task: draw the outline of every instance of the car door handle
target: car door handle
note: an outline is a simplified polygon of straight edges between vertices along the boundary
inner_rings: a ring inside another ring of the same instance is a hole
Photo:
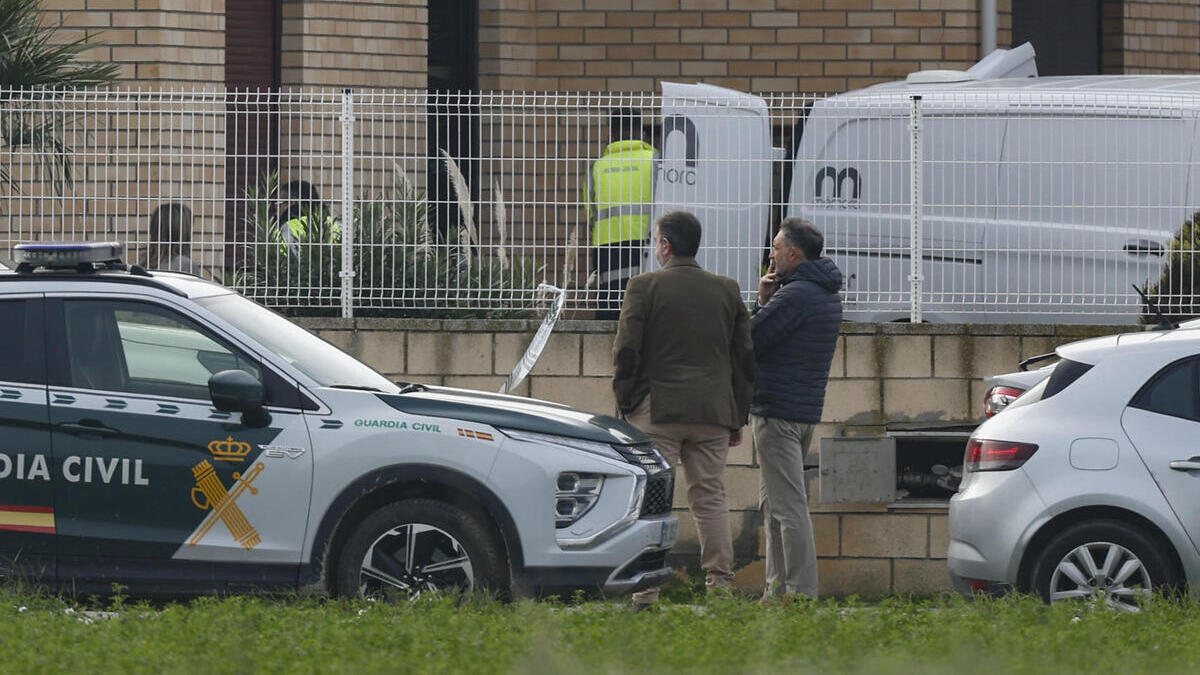
[[[1165,248],[1161,243],[1147,239],[1133,239],[1126,242],[1122,248],[1123,251],[1132,255],[1146,255],[1163,256]]]
[[[1194,457],[1187,460],[1174,460],[1169,462],[1169,466],[1172,470],[1183,471],[1200,471],[1200,457]]]
[[[62,431],[72,435],[87,436],[111,437],[120,434],[119,430],[107,426],[96,420],[85,419],[81,420],[77,423],[65,423],[59,424],[57,428]]]

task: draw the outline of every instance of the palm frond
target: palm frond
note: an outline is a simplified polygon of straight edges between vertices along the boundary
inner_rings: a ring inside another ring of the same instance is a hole
[[[466,235],[460,243],[463,247],[465,259],[468,266],[472,265],[472,247],[478,244],[474,219],[474,206],[471,201],[469,185],[456,162],[444,148],[441,153],[458,201],[460,218],[462,222],[462,228]]]

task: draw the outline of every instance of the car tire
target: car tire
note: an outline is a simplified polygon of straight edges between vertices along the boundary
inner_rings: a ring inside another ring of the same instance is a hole
[[[1172,594],[1177,591],[1180,581],[1175,566],[1161,544],[1128,523],[1116,520],[1092,520],[1072,525],[1052,538],[1042,549],[1034,565],[1031,577],[1031,587],[1046,603],[1074,599],[1089,601],[1102,601],[1116,609],[1137,610],[1139,600],[1153,593]]]
[[[438,500],[420,498],[392,503],[373,512],[358,525],[346,541],[335,570],[334,590],[341,597],[367,596],[388,599],[414,598],[432,592],[491,592],[507,599],[511,588],[509,567],[503,543],[482,517],[460,507]]]

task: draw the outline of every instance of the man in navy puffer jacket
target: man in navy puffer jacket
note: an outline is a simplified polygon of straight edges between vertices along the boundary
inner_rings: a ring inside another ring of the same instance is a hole
[[[791,217],[783,222],[772,244],[770,271],[760,279],[757,302],[751,325],[758,374],[750,410],[750,421],[761,469],[760,498],[766,534],[766,598],[798,594],[817,596],[817,559],[803,473],[804,459],[816,424],[821,418],[827,382],[842,318],[842,275],[830,258],[822,257],[823,235],[809,222]]]

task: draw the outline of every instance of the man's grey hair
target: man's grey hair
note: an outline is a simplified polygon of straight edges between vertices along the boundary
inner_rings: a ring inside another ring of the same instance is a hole
[[[823,252],[824,242],[823,234],[810,222],[804,219],[792,217],[786,219],[780,223],[780,229],[784,234],[784,239],[790,246],[800,249],[804,254],[806,259],[810,261],[820,258]]]

